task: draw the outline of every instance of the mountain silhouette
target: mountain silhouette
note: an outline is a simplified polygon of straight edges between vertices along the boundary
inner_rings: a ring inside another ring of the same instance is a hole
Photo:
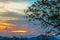
[[[29,40],[60,40],[58,39],[53,36],[43,35],[38,35],[40,36],[30,38]]]
[[[11,38],[9,37],[4,37],[0,36],[0,40],[59,40],[53,36],[45,35],[40,35],[36,37],[26,38],[28,37],[15,37],[15,36]]]

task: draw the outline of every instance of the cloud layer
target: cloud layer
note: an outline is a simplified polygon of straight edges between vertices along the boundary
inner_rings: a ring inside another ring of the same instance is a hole
[[[22,2],[31,1],[33,0],[0,0],[2,2],[10,1],[17,2]]]

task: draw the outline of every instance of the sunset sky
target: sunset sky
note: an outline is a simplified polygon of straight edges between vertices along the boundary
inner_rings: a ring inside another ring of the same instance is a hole
[[[50,30],[52,27],[49,29],[47,28],[45,29],[40,28],[43,26],[41,25],[33,25],[33,23],[36,24],[36,23],[39,24],[39,21],[33,21],[35,22],[31,21],[33,22],[28,22],[28,19],[25,18],[26,14],[24,13],[24,9],[26,9],[36,1],[34,0],[0,0],[0,36],[9,36],[7,37],[16,36],[24,36],[28,37],[37,36],[42,33],[45,32],[46,32],[47,29]]]
[[[12,36],[30,36],[28,37],[37,36],[39,33],[40,32],[36,29],[41,28],[37,25],[33,25],[30,21],[30,24],[26,18],[25,19],[26,14],[24,13],[24,9],[26,9],[36,1],[34,0],[0,0],[0,35],[3,36],[9,36],[7,35]],[[34,23],[34,22],[33,21],[33,23]],[[37,26],[39,27],[36,27]],[[37,33],[38,33],[38,34],[37,35]]]

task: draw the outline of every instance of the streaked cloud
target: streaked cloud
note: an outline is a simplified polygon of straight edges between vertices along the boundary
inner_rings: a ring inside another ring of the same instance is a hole
[[[2,2],[12,1],[15,2],[22,2],[33,1],[31,0],[0,0]]]
[[[10,17],[6,17],[0,16],[0,20],[19,20],[19,18]]]
[[[24,14],[24,9],[28,9],[26,8],[30,5],[28,3],[22,2],[9,2],[3,3],[5,2],[0,2],[1,6],[0,4],[0,13],[3,12],[1,13],[10,12],[15,12],[20,14]]]
[[[4,29],[0,29],[0,34],[2,32],[3,33],[7,31]]]
[[[0,20],[0,29],[11,28],[17,25],[10,23],[9,23],[3,20]]]
[[[5,32],[3,33],[5,35],[4,33],[6,33],[7,35],[14,35],[16,33],[16,35],[21,35],[21,36],[30,35],[31,33],[33,35],[35,34],[36,35],[36,30],[34,28],[36,28],[36,26],[34,26],[28,23],[27,19],[25,19],[25,17],[26,16],[24,12],[24,9],[27,9],[28,6],[30,6],[33,3],[34,0],[0,0],[0,36],[2,32]],[[21,16],[23,16],[22,18]],[[33,30],[30,30],[33,29]],[[24,15],[25,15],[25,16]],[[28,24],[29,24],[29,25]],[[8,33],[9,33],[9,34]],[[10,33],[11,33],[11,34]],[[12,34],[13,33],[13,34]]]
[[[10,32],[17,33],[26,33],[28,31],[26,30],[13,30]]]

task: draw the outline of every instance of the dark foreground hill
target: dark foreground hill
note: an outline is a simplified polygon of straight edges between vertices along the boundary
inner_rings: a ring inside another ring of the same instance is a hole
[[[28,39],[31,40],[58,40],[58,39],[52,36],[40,35],[39,36]]]
[[[57,39],[56,38],[52,36],[40,35],[39,36],[30,38],[23,37],[19,38],[20,37],[14,37],[10,38],[8,37],[4,37],[0,36],[0,40],[59,40]]]

